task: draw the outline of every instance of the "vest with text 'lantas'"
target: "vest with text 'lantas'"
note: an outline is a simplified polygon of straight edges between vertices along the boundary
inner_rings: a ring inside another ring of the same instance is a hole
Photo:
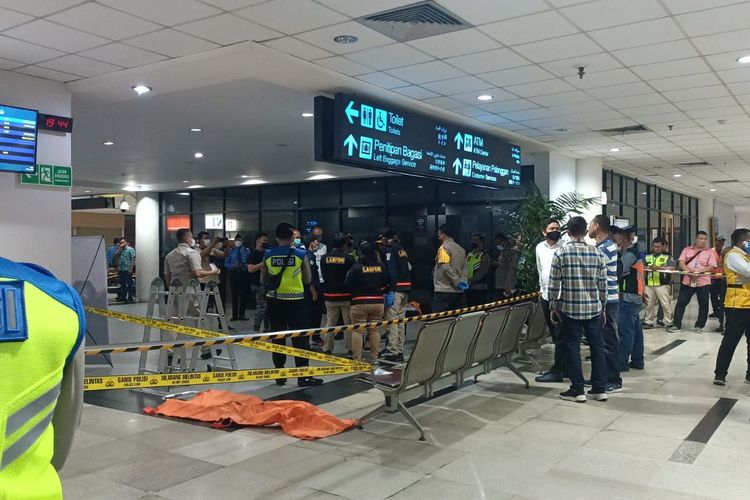
[[[650,287],[655,287],[672,284],[668,273],[661,273],[657,271],[648,271],[646,274],[646,284]],[[650,254],[645,256],[645,262],[647,267],[662,267],[666,266],[669,260],[669,254],[660,254],[658,255]]]
[[[51,463],[54,452],[54,431],[51,423],[59,395],[64,369],[82,343],[85,330],[85,316],[79,296],[70,286],[58,280],[47,271],[38,266],[16,263],[0,257],[0,499],[62,499],[62,489],[58,475]]]
[[[740,309],[750,309],[750,283],[744,283],[740,276],[726,265],[724,271],[727,283],[727,287],[724,305],[725,308]],[[725,257],[725,259],[732,253],[736,253],[746,261],[750,262],[750,257],[744,252],[736,248],[732,248]]]

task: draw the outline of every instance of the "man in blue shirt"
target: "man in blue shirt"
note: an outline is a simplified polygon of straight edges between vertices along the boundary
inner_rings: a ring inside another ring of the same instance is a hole
[[[114,238],[112,246],[108,248],[106,255],[108,267],[115,267],[114,258],[116,251],[117,253],[120,238]]]
[[[244,316],[249,299],[250,287],[250,277],[247,267],[250,254],[250,250],[244,246],[244,239],[241,234],[237,234],[234,239],[233,245],[229,247],[224,263],[225,269],[229,271],[230,277],[230,285],[232,297],[232,316],[230,321],[244,321],[248,319]]]
[[[606,389],[607,393],[622,392],[622,380],[620,376],[620,364],[619,343],[617,327],[620,303],[619,303],[618,280],[618,265],[619,253],[617,244],[610,237],[611,228],[609,218],[600,214],[593,218],[588,229],[589,237],[596,241],[597,247],[606,260],[607,272],[607,300],[605,308],[606,312],[606,321],[603,327],[603,331],[608,383]]]

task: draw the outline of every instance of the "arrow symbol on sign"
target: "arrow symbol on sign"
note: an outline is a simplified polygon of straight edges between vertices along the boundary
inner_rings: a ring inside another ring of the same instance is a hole
[[[462,149],[463,141],[464,143],[463,135],[459,132],[458,131],[454,138],[454,140],[456,143],[457,149]]]
[[[455,170],[455,175],[460,175],[461,170],[462,168],[462,164],[461,160],[457,158],[454,162],[453,165],[453,166]]]
[[[348,148],[348,156],[352,156],[353,154],[353,150],[358,148],[357,142],[353,135],[351,134],[345,139],[344,143],[344,147]]]
[[[348,105],[345,110],[345,113],[350,124],[354,124],[354,122],[353,118],[359,117],[359,112],[358,110],[354,108],[354,101],[350,101]]]

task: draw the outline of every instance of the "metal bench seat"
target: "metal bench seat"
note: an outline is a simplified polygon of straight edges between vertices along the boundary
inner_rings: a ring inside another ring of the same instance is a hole
[[[540,349],[547,341],[550,334],[548,330],[546,320],[544,316],[544,308],[536,302],[530,315],[530,319],[526,335],[521,340],[519,344],[519,354],[522,359],[529,362],[537,368],[541,374],[542,368],[540,363],[531,355],[530,351]]]

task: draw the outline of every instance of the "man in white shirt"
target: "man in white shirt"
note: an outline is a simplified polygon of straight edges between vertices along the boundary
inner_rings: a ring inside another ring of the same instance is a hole
[[[549,331],[555,343],[554,365],[545,373],[535,378],[536,382],[562,382],[564,378],[564,361],[565,351],[559,331],[559,327],[553,324],[550,319],[550,309],[549,305],[550,299],[548,295],[549,281],[553,257],[563,245],[561,241],[561,224],[555,220],[550,220],[542,232],[546,238],[536,246],[536,262],[539,279],[539,286],[541,294],[540,302]]]

